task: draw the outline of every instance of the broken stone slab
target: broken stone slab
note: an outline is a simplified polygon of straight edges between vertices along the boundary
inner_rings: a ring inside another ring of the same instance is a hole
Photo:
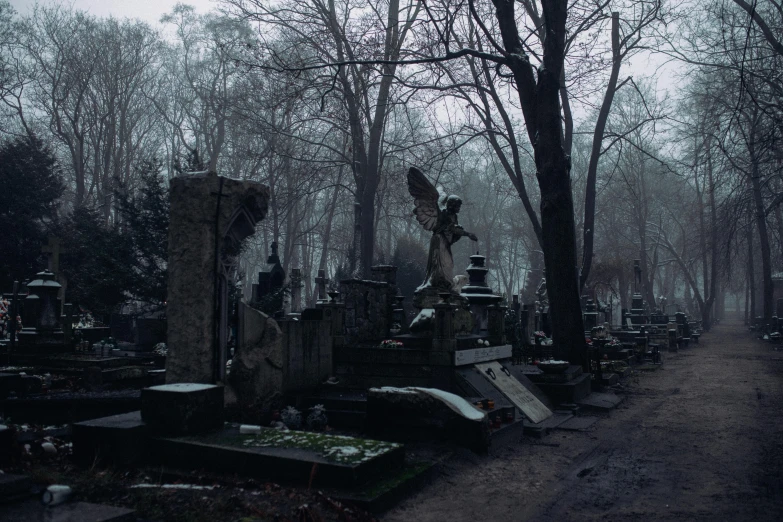
[[[149,425],[150,430],[157,433],[173,435],[195,434],[217,429],[223,427],[224,409],[224,387],[215,385],[195,383],[178,383],[151,387],[143,389],[141,393],[141,419]]]
[[[271,409],[265,404],[277,394],[282,393],[285,362],[283,347],[283,334],[277,322],[268,316],[240,301],[238,308],[239,335],[237,348],[232,359],[231,370],[228,380],[241,406],[253,406],[265,410]]]
[[[402,388],[383,387],[370,389],[367,398],[367,430],[373,434],[404,440],[414,440],[431,439],[450,440],[478,452],[485,452],[490,444],[488,415],[457,395],[434,388],[420,388],[416,387]]]
[[[82,465],[91,465],[97,462],[104,464],[135,465],[144,460],[147,452],[147,426],[142,420],[140,411],[133,412],[74,423],[72,432],[73,450],[74,459]]]

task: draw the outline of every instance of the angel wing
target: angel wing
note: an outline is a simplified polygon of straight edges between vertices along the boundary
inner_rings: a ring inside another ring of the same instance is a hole
[[[422,172],[414,167],[411,167],[407,176],[409,192],[414,199],[415,207],[413,213],[415,214],[418,221],[427,231],[432,231],[437,224],[438,218],[440,211],[438,203],[439,194],[436,188],[426,177]]]

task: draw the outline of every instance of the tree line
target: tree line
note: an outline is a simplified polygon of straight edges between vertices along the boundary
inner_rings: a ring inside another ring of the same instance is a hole
[[[193,170],[215,171],[231,178],[259,180],[270,188],[270,211],[238,262],[246,293],[273,240],[279,243],[285,268],[301,267],[306,277],[305,299],[314,299],[313,275],[323,268],[330,276],[366,275],[373,264],[405,261],[413,279],[426,262],[426,237],[411,217],[412,202],[405,188],[405,173],[412,164],[427,172],[436,184],[464,199],[461,223],[480,237],[478,245],[460,241],[454,253],[458,270],[475,248],[487,255],[496,291],[530,300],[546,268],[557,341],[577,347],[583,342],[578,297],[587,294],[629,308],[633,285],[632,261],[641,260],[643,294],[648,303],[679,302],[710,323],[729,295],[746,304],[748,315],[773,316],[772,280],[782,260],[780,108],[783,11],[775,0],[664,1],[660,0],[385,0],[379,3],[362,0],[224,0],[209,14],[180,3],[154,27],[138,20],[98,18],[58,3],[39,5],[23,17],[0,1],[0,90],[5,148],[31,142],[50,156],[49,170],[59,186],[24,236],[40,242],[53,229],[88,212],[97,231],[123,233],[137,279],[123,284],[118,298],[164,299],[150,290],[161,285],[166,252],[146,252],[153,223],[134,221],[133,205],[148,204],[152,221],[160,219],[166,177]],[[646,60],[675,70],[666,76],[639,66]],[[30,190],[34,178],[5,184],[18,191]]]

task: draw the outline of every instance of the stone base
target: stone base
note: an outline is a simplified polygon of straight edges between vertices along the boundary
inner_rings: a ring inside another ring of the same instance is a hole
[[[562,403],[576,403],[587,397],[591,392],[591,374],[583,374],[578,377],[570,381],[561,383],[552,383],[536,382],[539,389],[548,396],[549,396],[553,403],[557,404]]]
[[[158,433],[175,435],[201,433],[223,427],[224,391],[223,386],[187,383],[180,383],[146,388],[141,391],[141,419],[148,424],[151,430]]]
[[[127,413],[81,422],[73,424],[72,440],[74,445],[73,450],[74,459],[82,465],[91,466],[97,461],[102,464],[135,465],[143,461],[147,453],[147,428],[141,417],[141,411]]]
[[[413,306],[421,311],[412,322],[410,326],[411,333],[417,335],[433,336],[434,328],[434,312],[433,307],[437,304],[442,303],[442,300],[437,289],[428,286],[427,288],[419,289],[414,293]],[[450,301],[456,308],[453,320],[453,330],[455,335],[471,335],[474,325],[474,320],[473,316],[469,310],[469,304],[467,298],[459,294],[452,293]],[[430,313],[425,311],[430,309]]]

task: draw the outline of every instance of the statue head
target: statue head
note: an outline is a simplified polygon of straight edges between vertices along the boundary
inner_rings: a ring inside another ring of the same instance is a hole
[[[462,201],[458,196],[454,195],[449,195],[446,200],[446,209],[451,212],[455,213],[459,212],[461,207]]]

